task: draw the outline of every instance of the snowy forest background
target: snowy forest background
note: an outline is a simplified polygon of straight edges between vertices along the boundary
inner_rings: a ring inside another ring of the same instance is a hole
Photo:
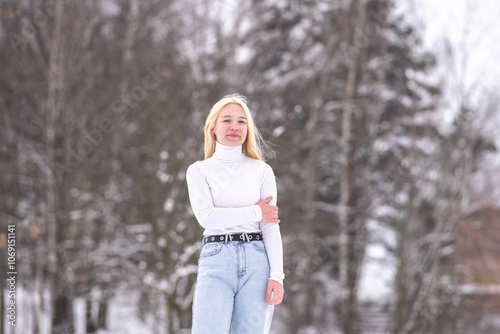
[[[202,231],[189,208],[184,170],[193,162],[202,158],[202,126],[210,107],[225,94],[237,92],[247,96],[259,127],[274,149],[267,157],[277,176],[281,224],[285,253],[285,301],[276,308],[273,333],[319,333],[494,333],[492,328],[460,313],[463,297],[456,258],[455,230],[462,217],[481,206],[499,207],[500,184],[498,155],[499,97],[493,81],[464,76],[472,48],[443,39],[441,48],[427,48],[422,42],[422,30],[398,9],[398,1],[384,0],[316,1],[252,0],[230,1],[157,0],[0,0],[0,246],[2,274],[6,273],[5,235],[9,223],[17,226],[17,327],[6,325],[6,293],[2,294],[2,319],[0,333],[189,333],[192,298]],[[2,277],[0,288],[6,292],[6,280]]]

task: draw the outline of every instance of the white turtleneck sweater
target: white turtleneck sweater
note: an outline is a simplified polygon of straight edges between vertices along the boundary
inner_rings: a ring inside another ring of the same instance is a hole
[[[269,204],[276,205],[277,197],[276,182],[272,168],[265,162],[247,157],[242,152],[242,146],[229,147],[216,142],[216,149],[214,154],[211,158],[193,163],[187,170],[186,176],[190,200],[193,211],[200,225],[205,228],[204,235],[262,232],[271,270],[269,278],[284,283],[282,242],[278,223],[261,223],[262,215],[260,207],[255,203],[270,196],[274,197]]]

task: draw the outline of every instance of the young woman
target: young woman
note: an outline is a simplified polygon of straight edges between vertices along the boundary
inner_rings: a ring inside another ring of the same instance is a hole
[[[283,299],[283,256],[278,214],[276,182],[271,167],[263,161],[260,145],[262,139],[255,126],[244,96],[230,95],[224,97],[212,107],[205,124],[205,160],[193,163],[188,169],[186,175],[191,206],[198,221],[205,229],[198,267],[198,273],[193,305],[193,334],[207,333],[211,334],[222,333],[269,333],[274,307]]]

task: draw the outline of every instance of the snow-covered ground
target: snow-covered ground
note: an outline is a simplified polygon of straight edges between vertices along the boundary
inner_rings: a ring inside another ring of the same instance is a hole
[[[160,334],[165,333],[165,323],[160,317],[150,314],[144,322],[139,319],[137,307],[139,296],[139,292],[121,291],[111,300],[108,312],[108,330],[99,330],[96,334]],[[34,321],[33,307],[36,299],[33,293],[19,286],[17,292],[16,300],[17,304],[15,333],[33,333]],[[74,312],[75,334],[85,334],[86,330],[85,317],[86,317],[85,310],[86,307],[84,298],[76,298],[73,304]],[[49,319],[46,312],[42,314],[41,325],[41,334],[49,334]],[[12,326],[6,325],[6,333],[11,333],[10,331]]]
[[[111,300],[108,312],[108,328],[105,330],[100,330],[95,334],[162,334],[166,333],[166,323],[165,318],[160,315],[164,314],[164,306],[160,305],[146,316],[146,320],[142,321],[138,315],[138,310],[139,292],[135,291],[127,291],[123,290],[118,292]],[[33,307],[35,302],[35,297],[33,293],[21,287],[17,291],[16,301],[18,307],[16,311],[16,324],[15,329],[6,324],[5,328],[7,333],[33,333],[34,321]],[[73,304],[74,314],[75,334],[86,334],[85,322],[86,312],[85,300],[82,298],[76,298]],[[41,326],[41,334],[48,334],[50,318],[46,312],[42,315]],[[271,334],[283,333],[279,328],[283,328],[275,317]],[[189,334],[191,329],[180,330],[175,334]]]

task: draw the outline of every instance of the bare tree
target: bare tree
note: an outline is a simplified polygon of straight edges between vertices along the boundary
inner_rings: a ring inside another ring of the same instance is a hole
[[[447,55],[440,57],[447,70],[447,75],[455,76],[457,85],[450,90],[450,86],[444,85],[447,90],[445,96],[450,95],[455,115],[447,133],[443,133],[434,127],[432,118],[428,120],[427,129],[417,130],[421,123],[412,118],[412,133],[426,132],[429,139],[425,145],[412,134],[409,159],[405,163],[408,181],[404,187],[407,198],[404,207],[405,223],[398,230],[399,239],[396,256],[398,260],[397,275],[395,280],[397,299],[394,311],[395,320],[394,333],[449,332],[454,334],[457,330],[457,309],[460,298],[453,265],[453,249],[456,245],[454,236],[458,222],[469,209],[472,203],[469,195],[473,187],[470,181],[472,176],[478,168],[485,152],[493,148],[493,143],[480,129],[485,127],[485,121],[492,118],[487,105],[478,105],[473,102],[471,92],[478,87],[467,87],[463,75],[467,70],[470,49],[465,48],[455,48],[445,41]],[[464,35],[462,46],[466,45],[468,36]]]

